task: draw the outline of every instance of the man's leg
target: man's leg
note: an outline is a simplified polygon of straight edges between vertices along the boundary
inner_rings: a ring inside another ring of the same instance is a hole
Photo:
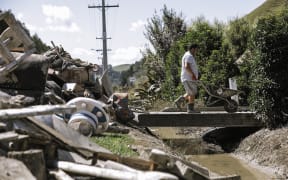
[[[179,96],[174,102],[177,108],[181,109],[181,104],[182,104],[186,101],[187,97],[185,93],[184,95]]]
[[[189,96],[188,97],[187,112],[189,113],[193,113],[194,111],[194,104],[195,96],[193,95],[191,95]]]

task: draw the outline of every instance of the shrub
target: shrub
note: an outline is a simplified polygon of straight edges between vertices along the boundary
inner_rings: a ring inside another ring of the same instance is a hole
[[[257,117],[262,119],[266,126],[270,128],[275,128],[284,125],[288,121],[284,119],[281,113],[281,101],[283,98],[288,96],[288,58],[288,11],[286,10],[279,15],[266,17],[259,20],[253,33],[254,57],[253,70],[251,77],[252,92],[249,100],[251,107],[257,112]]]

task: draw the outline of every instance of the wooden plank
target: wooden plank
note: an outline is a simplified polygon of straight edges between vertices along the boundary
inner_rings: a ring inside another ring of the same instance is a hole
[[[14,151],[8,152],[8,157],[22,161],[31,172],[37,179],[45,180],[47,179],[46,170],[45,160],[43,151],[39,149],[31,149],[33,150],[21,151]]]
[[[207,111],[225,111],[223,106],[215,106],[213,107],[195,107],[196,112],[197,111],[202,111],[200,112]],[[167,107],[160,111],[165,112],[186,112],[187,110],[187,108],[185,107],[181,108],[171,107]],[[249,107],[245,106],[239,106],[237,110],[237,112],[243,112],[243,111],[245,112],[250,111]]]
[[[147,170],[151,171],[154,170],[154,166],[155,166],[153,161],[150,161],[138,158],[128,157],[122,157],[120,161],[118,162],[124,164],[139,170],[144,170],[149,171]]]
[[[136,121],[138,122],[137,126],[163,127],[186,127],[190,126],[203,127],[262,127],[263,125],[262,123],[254,118],[255,114],[251,112],[235,113],[216,112],[196,113],[192,113],[190,114],[182,112],[151,112],[149,113],[138,114]]]
[[[82,157],[89,158],[93,157],[93,153],[100,153],[102,152],[107,154],[112,153],[106,149],[92,142],[86,137],[82,135],[78,132],[70,128],[63,122],[56,120],[53,121],[53,125],[55,129],[54,129],[39,121],[34,117],[28,117],[28,122],[30,122],[37,126],[40,129],[46,133],[53,137],[54,141],[58,143],[60,145],[67,150],[68,150],[79,153]]]
[[[124,164],[128,166],[136,169],[139,170],[151,171],[154,170],[155,166],[154,162],[149,160],[146,160],[138,158],[128,157],[124,157],[114,154],[110,154],[102,152],[98,152],[97,155],[97,159],[105,161],[113,161]]]
[[[0,133],[2,131],[6,131],[7,127],[6,123],[0,122]]]
[[[30,116],[46,115],[49,114],[65,112],[71,112],[75,110],[76,110],[76,106],[66,105],[40,105],[36,106],[32,106],[25,108],[6,109],[0,110],[0,119],[3,120],[9,119],[24,118]]]
[[[0,142],[7,141],[5,142],[15,140],[18,138],[18,134],[13,131],[9,131],[9,132],[0,133]]]

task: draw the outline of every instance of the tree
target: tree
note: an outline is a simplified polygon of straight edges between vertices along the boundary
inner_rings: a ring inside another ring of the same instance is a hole
[[[32,39],[35,44],[36,52],[34,53],[39,54],[41,54],[49,50],[51,48],[44,43],[43,42],[39,37],[37,34],[34,34],[32,37]]]
[[[232,53],[236,60],[237,59],[244,53],[244,51],[247,49],[249,40],[250,40],[251,28],[249,22],[242,18],[241,19],[237,18],[235,19],[229,23],[228,28],[226,31],[226,37],[232,48]]]
[[[182,16],[182,14],[178,15],[176,13],[173,9],[168,9],[165,4],[163,10],[162,8],[162,13],[163,13],[161,17],[155,13],[153,17],[149,20],[147,26],[145,27],[146,31],[144,34],[145,36],[149,41],[153,47],[155,51],[157,56],[162,60],[165,65],[166,61],[166,57],[170,50],[170,48],[174,42],[175,42],[185,35],[186,31],[186,25]]]
[[[206,63],[207,59],[209,58],[212,53],[212,51],[221,49],[223,40],[223,35],[224,25],[216,20],[213,24],[209,23],[205,18],[201,16],[192,22],[192,24],[189,28],[184,40],[186,45],[188,45],[193,42],[199,44],[199,50],[197,54],[198,59],[198,63],[202,68]]]
[[[148,77],[150,85],[151,84],[158,83],[164,80],[165,78],[165,66],[157,54],[153,53],[150,49],[147,48],[144,52],[142,52],[143,57],[142,61],[143,59],[144,64],[143,64],[145,71],[147,77]]]

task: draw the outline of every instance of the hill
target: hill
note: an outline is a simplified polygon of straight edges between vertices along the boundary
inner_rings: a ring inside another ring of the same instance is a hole
[[[254,23],[255,21],[256,20],[261,17],[266,16],[270,14],[276,14],[278,13],[285,8],[286,5],[286,8],[288,4],[288,0],[266,0],[264,3],[247,15],[243,18],[247,18],[247,19],[250,23]]]
[[[125,71],[129,69],[131,65],[129,64],[121,64],[123,65],[114,66],[112,67],[114,71],[120,72]]]

